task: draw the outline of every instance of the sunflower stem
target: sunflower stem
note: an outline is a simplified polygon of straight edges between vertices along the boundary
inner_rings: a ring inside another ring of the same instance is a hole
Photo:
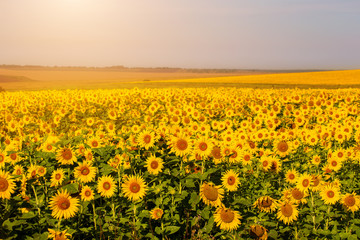
[[[327,216],[325,230],[328,230],[329,225],[330,215],[331,205],[328,205],[327,212]]]
[[[36,202],[36,206],[38,210],[39,218],[41,216],[41,212],[40,211],[38,198],[34,185],[31,185],[32,188],[34,193]]]
[[[96,214],[95,203],[93,199],[92,203],[93,211],[93,217],[94,225],[95,231],[97,229],[96,222]]]
[[[310,208],[312,216],[314,231],[316,231],[316,220],[314,212],[314,200],[313,195],[311,190],[310,194],[311,198],[311,206]]]
[[[59,231],[60,231],[61,223],[61,217],[58,222],[57,229]]]

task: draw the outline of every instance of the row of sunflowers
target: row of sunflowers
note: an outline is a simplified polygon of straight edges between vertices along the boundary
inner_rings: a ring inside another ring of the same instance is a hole
[[[354,89],[334,90],[270,90],[225,88],[169,89],[135,89],[14,92],[1,93],[0,116],[0,239],[232,239],[313,239],[317,238],[356,239],[360,236],[360,190],[358,173],[360,169],[360,91]]]

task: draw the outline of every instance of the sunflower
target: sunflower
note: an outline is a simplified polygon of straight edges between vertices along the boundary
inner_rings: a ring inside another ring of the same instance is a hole
[[[78,208],[79,204],[79,200],[75,198],[72,198],[66,190],[61,189],[61,190],[56,193],[55,196],[51,197],[49,205],[50,205],[50,209],[52,210],[52,216],[58,219],[63,219],[61,218],[67,219],[73,217],[79,209]]]
[[[98,148],[102,147],[102,143],[103,144],[100,138],[98,137],[92,137],[87,140],[87,144],[92,148]]]
[[[27,178],[30,179],[36,178],[37,174],[37,170],[38,166],[36,165],[30,165],[30,167],[28,169]]]
[[[320,195],[325,204],[332,205],[336,203],[341,197],[338,188],[333,186],[330,184],[328,185],[327,185],[320,191]]]
[[[235,230],[238,228],[241,223],[240,221],[241,217],[237,210],[235,211],[229,208],[222,207],[218,207],[214,215],[214,222],[215,220],[217,226],[222,230],[230,231]]]
[[[297,204],[302,203],[306,203],[307,201],[305,197],[309,196],[308,195],[308,193],[303,191],[298,190],[300,189],[294,188],[290,190],[290,195],[291,201]]]
[[[218,146],[214,146],[211,151],[211,155],[213,158],[214,163],[217,164],[218,164],[224,160],[224,157],[221,152],[221,148]]]
[[[221,179],[222,181],[222,185],[229,191],[236,191],[240,183],[239,181],[239,177],[237,173],[230,169],[226,172],[225,173]]]
[[[56,186],[57,186],[61,185],[65,177],[65,173],[63,169],[58,169],[54,171],[51,176],[51,185],[50,185],[51,187]]]
[[[274,211],[277,207],[278,204],[276,199],[274,199],[269,196],[263,196],[259,198],[254,202],[253,206],[258,208],[263,212],[270,212]]]
[[[322,183],[321,176],[319,175],[312,175],[312,180],[310,189],[314,192],[319,191],[320,191],[322,187]]]
[[[204,136],[201,137],[201,138],[196,141],[194,145],[194,149],[195,153],[201,156],[202,157],[207,157],[211,155],[211,153],[213,146],[212,142]]]
[[[147,186],[145,182],[141,176],[131,175],[133,176],[128,176],[126,181],[122,184],[122,190],[127,198],[132,201],[136,201],[142,198],[146,195]]]
[[[116,190],[116,181],[110,176],[102,176],[98,181],[97,190],[100,195],[104,197],[112,197],[114,194]]]
[[[151,155],[151,156],[147,158],[146,164],[148,172],[151,174],[157,175],[160,172],[162,172],[163,164],[163,160],[161,158],[154,156],[156,155]]]
[[[143,130],[137,137],[137,142],[139,146],[145,148],[147,150],[152,147],[153,147],[155,143],[158,139],[158,137],[155,137],[155,133],[151,131],[147,130]]]
[[[200,190],[200,196],[203,202],[207,205],[215,206],[216,207],[221,205],[222,204],[221,201],[223,197],[224,191],[225,190],[219,187],[221,186],[216,186],[212,183],[211,182],[209,183],[205,182],[201,185]]]
[[[76,163],[77,159],[71,148],[69,148],[65,147],[57,151],[56,158],[57,161],[61,164],[66,165],[64,164],[68,164],[72,165],[75,161]]]
[[[311,162],[311,163],[315,165],[319,165],[321,162],[321,157],[318,155],[316,155],[312,157]]]
[[[286,157],[292,150],[291,143],[285,140],[279,139],[280,140],[275,140],[273,144],[273,149],[275,153],[281,157]]]
[[[50,238],[54,240],[66,240],[71,239],[67,237],[71,237],[71,234],[67,233],[67,230],[61,231],[57,231],[52,229],[48,229],[49,234],[48,237],[49,238]]]
[[[171,147],[171,152],[174,152],[176,156],[178,156],[182,157],[187,155],[191,153],[192,149],[189,138],[183,134],[177,137],[175,136],[171,138],[171,143],[172,149]]]
[[[287,171],[285,175],[286,179],[287,182],[290,183],[296,183],[298,174],[296,170],[295,169],[291,169]]]
[[[20,165],[16,165],[14,166],[14,170],[12,174],[12,175],[16,175],[18,176],[23,174],[24,172],[24,168]]]
[[[42,166],[38,166],[36,171],[39,176],[41,177],[45,175],[47,170],[46,169],[46,168]]]
[[[328,168],[336,172],[340,170],[342,166],[342,160],[341,162],[340,158],[332,157],[330,158],[329,158],[327,162],[328,162]]]
[[[352,194],[347,193],[342,197],[341,201],[343,205],[346,210],[354,212],[358,210],[359,210],[360,206],[360,197],[355,194],[357,193],[353,192]]]
[[[297,205],[294,204],[290,202],[286,202],[286,201],[279,204],[279,208],[277,214],[277,218],[282,221],[286,224],[292,223],[292,222],[297,220],[298,214]]]
[[[249,232],[252,237],[258,240],[266,240],[268,237],[267,229],[260,225],[252,225],[250,226],[250,230]]]
[[[304,173],[306,174],[302,174],[298,179],[296,185],[297,189],[299,189],[301,191],[306,191],[310,188],[312,179],[311,175]]]
[[[93,181],[94,177],[95,179],[97,169],[96,167],[92,167],[92,164],[86,161],[82,162],[84,163],[79,163],[79,166],[75,167],[74,171],[74,175],[76,179],[77,179],[81,182],[86,183]]]
[[[12,179],[9,175],[10,175],[8,172],[0,170],[0,198],[9,199],[10,199],[11,195],[14,191],[15,184]]]
[[[94,199],[94,193],[92,189],[88,186],[84,185],[86,186],[83,186],[80,194],[81,198],[81,200],[85,201],[89,201]]]
[[[163,214],[163,210],[159,208],[155,208],[151,210],[150,213],[152,219],[157,220],[161,218]]]
[[[0,169],[1,169],[5,166],[6,158],[5,154],[0,150]]]

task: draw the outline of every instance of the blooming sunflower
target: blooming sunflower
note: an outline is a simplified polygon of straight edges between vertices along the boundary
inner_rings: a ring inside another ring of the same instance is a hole
[[[81,182],[86,183],[93,181],[94,177],[95,179],[97,169],[96,167],[92,167],[92,164],[86,161],[82,162],[84,163],[79,163],[79,166],[75,167],[74,171],[74,175],[76,179],[77,179]]]
[[[224,191],[220,186],[216,186],[212,183],[211,182],[209,183],[205,182],[201,185],[200,190],[200,196],[203,202],[207,205],[215,206],[216,207],[221,205],[221,201],[223,197]]]
[[[258,208],[263,212],[270,212],[274,211],[277,207],[278,204],[276,199],[274,199],[269,196],[263,196],[259,198],[254,202],[253,206]]]
[[[24,172],[24,168],[20,165],[15,165],[14,168],[14,170],[12,174],[15,175],[17,175],[18,176],[23,174]]]
[[[204,136],[201,137],[201,138],[196,141],[194,145],[194,149],[195,153],[201,156],[202,157],[206,157],[211,155],[211,153],[213,146],[212,142]]]
[[[311,175],[304,173],[306,174],[302,174],[298,179],[296,185],[297,189],[299,189],[301,191],[307,191],[311,185],[312,177]]]
[[[49,234],[48,237],[49,238],[53,239],[54,240],[66,240],[70,239],[67,237],[71,237],[71,234],[67,233],[67,230],[61,231],[57,231],[52,229],[48,229]]]
[[[50,185],[51,187],[61,185],[63,181],[65,176],[64,177],[65,173],[63,169],[58,169],[54,171],[51,176],[51,185]]]
[[[147,130],[143,130],[137,137],[137,142],[139,146],[145,148],[147,150],[152,147],[153,147],[158,138],[156,137],[154,132]]]
[[[104,197],[109,197],[113,196],[116,190],[116,181],[110,176],[103,176],[98,180],[97,191]]]
[[[162,172],[163,164],[163,160],[161,158],[154,156],[156,155],[151,155],[151,156],[147,158],[146,164],[148,172],[151,174],[157,175],[160,172]]]
[[[332,205],[336,203],[341,197],[339,191],[337,187],[333,187],[330,183],[329,185],[327,185],[320,191],[320,195],[325,204]]]
[[[240,221],[241,217],[237,210],[235,211],[229,208],[222,207],[218,207],[214,215],[214,222],[215,220],[217,226],[222,230],[230,231],[235,230],[238,228],[241,223]]]
[[[125,195],[128,199],[132,201],[136,201],[142,198],[146,195],[147,186],[145,182],[141,176],[131,175],[133,176],[128,176],[127,180],[122,184],[122,190]]]
[[[298,175],[297,171],[295,169],[291,169],[287,171],[285,175],[286,179],[287,182],[292,183],[296,183],[297,179],[296,179]]]
[[[307,201],[305,197],[309,196],[308,195],[308,193],[303,191],[298,190],[300,189],[294,188],[289,191],[291,191],[290,193],[291,201],[297,204],[302,203],[306,203]]]
[[[292,223],[292,222],[297,220],[298,214],[297,205],[294,204],[290,202],[286,202],[286,201],[279,204],[279,208],[277,214],[277,218],[282,221],[286,224]]]
[[[180,134],[177,136],[173,136],[171,139],[171,152],[174,152],[176,156],[178,156],[182,157],[187,155],[191,153],[192,149],[189,137],[188,137],[184,134]]]
[[[5,166],[6,158],[5,154],[0,150],[0,169],[1,169]]]
[[[75,198],[72,198],[66,190],[61,189],[61,190],[56,193],[55,196],[51,197],[49,205],[50,205],[50,209],[52,210],[52,216],[58,219],[62,219],[62,218],[66,219],[70,218],[74,216],[78,210],[79,202],[79,200]]]
[[[80,194],[81,198],[81,200],[85,201],[89,201],[94,199],[94,193],[92,189],[88,186],[83,186]]]
[[[155,208],[151,210],[150,213],[152,219],[157,220],[161,218],[163,214],[163,210],[159,208]]]
[[[231,169],[226,172],[225,173],[221,179],[222,181],[222,185],[229,191],[236,191],[240,183],[239,181],[239,177],[237,173]]]
[[[281,157],[286,157],[290,152],[291,154],[292,149],[291,144],[290,142],[285,140],[279,139],[280,140],[275,140],[273,144],[273,149],[275,153]]]
[[[359,210],[360,206],[360,197],[355,194],[357,193],[353,192],[352,194],[347,193],[342,197],[341,201],[346,210],[354,212],[358,210]]]
[[[76,163],[77,159],[73,153],[72,149],[71,148],[63,147],[62,149],[58,150],[56,155],[56,159],[59,163],[65,165],[67,164],[72,165],[75,161]]]
[[[9,199],[10,199],[11,195],[14,191],[15,184],[10,176],[10,175],[8,172],[0,170],[0,198]]]
[[[258,240],[266,240],[268,237],[267,229],[260,225],[251,225],[250,228],[250,232],[249,230],[250,236],[251,236]]]
[[[334,157],[330,157],[332,158],[329,158],[327,162],[328,162],[328,168],[336,172],[340,170],[342,166],[342,160],[339,160],[341,159]]]

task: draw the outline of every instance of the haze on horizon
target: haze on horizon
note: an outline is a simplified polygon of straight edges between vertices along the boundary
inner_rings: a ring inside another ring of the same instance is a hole
[[[0,64],[63,66],[105,66],[122,65],[128,67],[161,67],[206,68],[270,69],[360,69],[360,1],[356,0],[272,0],[229,0],[225,1],[217,0],[176,1],[160,0],[147,1],[115,0],[30,0],[1,0],[0,5]]]

